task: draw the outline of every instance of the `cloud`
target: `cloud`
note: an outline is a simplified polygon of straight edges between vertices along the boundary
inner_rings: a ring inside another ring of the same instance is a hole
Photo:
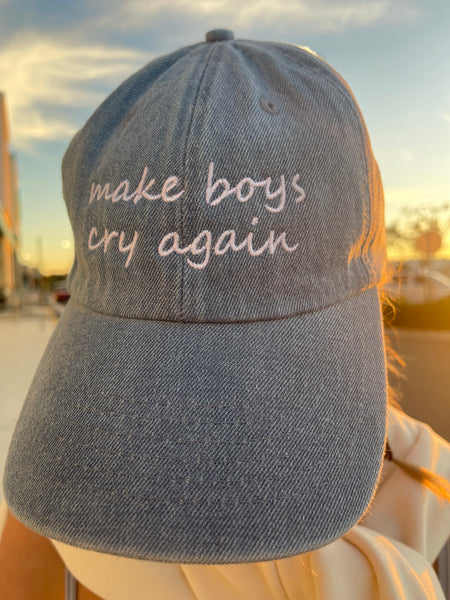
[[[65,140],[71,137],[79,125],[73,121],[73,108],[94,107],[100,103],[108,89],[119,83],[147,60],[148,56],[137,50],[82,43],[68,36],[64,39],[33,32],[21,32],[9,40],[0,53],[0,75],[1,89],[6,95],[10,118],[12,143],[14,147],[30,151],[35,140]]]
[[[121,81],[153,57],[150,53],[133,49],[143,43],[158,50],[169,45],[174,49],[186,42],[186,38],[201,27],[204,31],[219,26],[234,29],[240,38],[271,30],[276,37],[291,29],[297,22],[302,32],[327,33],[365,27],[375,24],[417,18],[419,13],[412,0],[279,0],[175,0],[169,3],[165,0],[97,0],[81,21],[61,23],[59,30],[45,33],[34,30],[20,30],[7,40],[4,35],[0,56],[0,90],[6,93],[10,115],[13,147],[30,151],[38,140],[67,140],[79,126],[74,109],[93,108]],[[0,6],[7,1],[0,0]],[[176,40],[169,40],[170,34]]]
[[[244,2],[240,0],[174,0],[168,4],[165,0],[130,0],[124,3],[117,0],[100,0],[109,6],[104,13],[104,24],[125,29],[132,27],[143,28],[156,21],[167,20],[169,14],[174,21],[188,17],[211,23],[218,23],[224,27],[238,28],[242,30],[257,30],[269,26],[279,31],[287,24],[300,23],[302,31],[318,33],[340,32],[350,28],[359,28],[382,22],[398,22],[417,18],[420,12],[416,5],[410,0],[344,0],[248,0]]]

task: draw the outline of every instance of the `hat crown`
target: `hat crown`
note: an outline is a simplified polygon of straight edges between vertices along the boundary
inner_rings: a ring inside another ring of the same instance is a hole
[[[200,43],[153,61],[118,87],[103,103],[74,138],[63,160],[64,194],[75,235],[76,257],[68,282],[72,296],[87,307],[103,313],[146,319],[225,322],[278,318],[320,309],[376,284],[384,268],[383,205],[382,188],[363,118],[347,85],[324,61],[297,47],[273,43],[230,40],[221,44]]]

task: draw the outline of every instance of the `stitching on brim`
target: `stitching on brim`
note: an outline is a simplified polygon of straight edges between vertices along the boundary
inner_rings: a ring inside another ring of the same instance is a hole
[[[151,508],[151,504],[179,505],[194,504],[235,504],[264,504],[281,500],[291,500],[303,497],[329,484],[329,480],[324,481],[316,486],[303,491],[296,494],[270,497],[261,499],[257,498],[252,498],[242,501],[238,501],[230,499],[216,499],[212,500],[208,499],[200,500],[196,499],[188,500],[181,498],[177,501],[169,500],[164,500],[157,496],[148,497],[141,494],[134,494],[119,492],[112,490],[105,490],[100,488],[96,488],[90,484],[82,483],[75,484],[74,480],[67,480],[63,482],[52,482],[52,487],[64,487],[68,485],[70,490],[77,488],[87,488],[96,493],[107,495],[117,496],[127,498],[140,498],[148,502],[150,506],[146,506],[143,504],[138,504],[143,508]],[[142,522],[135,522],[142,526]]]
[[[76,441],[72,438],[68,438],[64,436],[58,436],[58,441],[66,442],[72,447],[77,447],[107,453],[111,456],[116,456],[155,460],[156,459],[162,459],[166,462],[170,462],[171,457],[174,462],[186,464],[186,459],[181,459],[178,453],[162,456],[159,454],[136,454],[131,452],[113,451],[109,448],[100,447],[92,444],[82,444]],[[224,457],[223,464],[225,465],[230,464],[235,465],[239,465],[248,463],[253,464],[260,463],[260,460],[251,459],[247,460],[239,458],[238,460],[232,461]],[[286,460],[286,456],[282,455],[278,455],[274,456],[271,456],[271,461]],[[206,461],[204,458],[199,457],[197,461],[191,461],[191,463],[201,463],[204,465]],[[211,461],[209,458],[208,464],[212,463],[218,464],[216,460]],[[44,450],[48,450],[45,446],[39,446]],[[321,460],[319,464],[323,464]]]
[[[281,476],[272,476],[262,478],[258,473],[253,477],[243,477],[236,479],[215,479],[211,481],[208,478],[201,481],[188,475],[180,477],[176,479],[172,478],[166,478],[162,476],[146,475],[141,472],[128,470],[126,471],[116,471],[112,469],[106,468],[95,467],[71,461],[60,456],[54,458],[54,461],[72,467],[78,467],[85,471],[92,471],[100,473],[106,473],[114,475],[120,475],[131,476],[137,478],[141,481],[159,481],[163,483],[176,483],[181,484],[189,478],[189,483],[209,486],[217,483],[233,485],[237,483],[259,481],[283,481],[288,480],[292,481],[292,474]],[[316,468],[312,466],[311,469],[300,470],[296,470],[296,474],[308,474]]]

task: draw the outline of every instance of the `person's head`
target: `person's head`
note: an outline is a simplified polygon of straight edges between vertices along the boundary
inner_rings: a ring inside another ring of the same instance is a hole
[[[387,395],[386,364],[379,285],[386,267],[382,184],[362,115],[345,81],[324,61],[307,50],[291,45],[233,39],[231,32],[215,30],[202,42],[155,60],[127,80],[105,100],[71,142],[63,161],[63,191],[75,237],[75,259],[68,281],[71,298],[44,355],[17,424],[6,467],[5,492],[11,510],[21,521],[47,536],[77,546],[128,557],[188,563],[254,562],[298,554],[328,544],[353,526],[369,505],[379,478],[385,446]]]

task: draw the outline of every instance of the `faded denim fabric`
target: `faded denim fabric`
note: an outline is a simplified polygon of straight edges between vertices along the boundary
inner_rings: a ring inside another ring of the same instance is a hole
[[[23,407],[9,451],[4,481],[5,497],[14,516],[39,533],[76,546],[134,558],[190,563],[254,562],[294,555],[328,544],[356,524],[369,505],[379,478],[386,432],[386,368],[378,287],[385,265],[383,189],[362,116],[347,84],[322,60],[297,46],[230,39],[194,45],[153,61],[114,90],[74,138],[65,154],[62,171],[64,196],[75,237],[75,260],[69,278],[70,300],[41,361]]]

